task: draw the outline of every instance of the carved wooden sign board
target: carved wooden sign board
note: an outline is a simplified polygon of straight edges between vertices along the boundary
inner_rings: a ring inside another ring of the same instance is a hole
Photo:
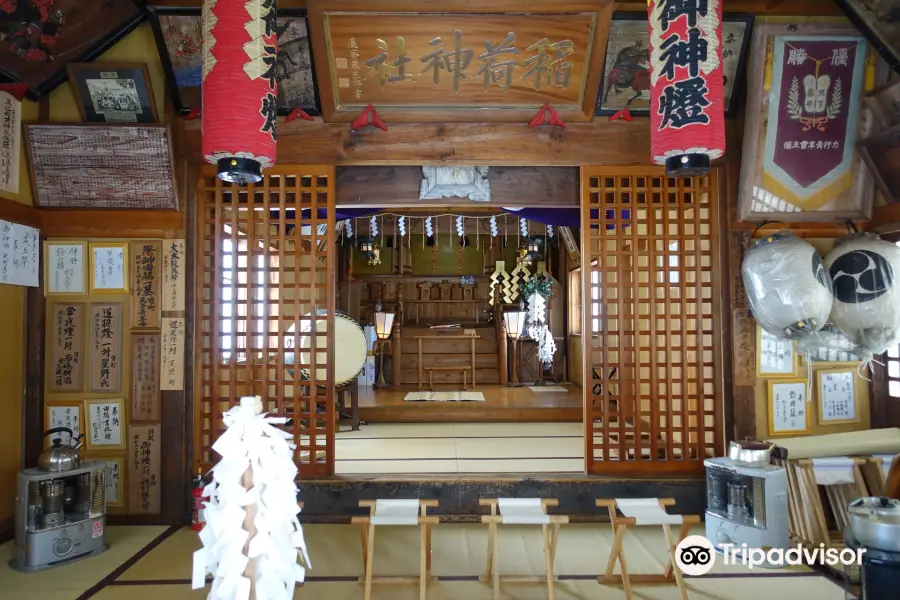
[[[587,121],[593,116],[613,4],[597,3],[595,10],[585,10],[584,3],[577,5],[524,2],[521,12],[478,14],[487,9],[472,9],[469,3],[454,12],[454,0],[440,4],[440,13],[406,1],[391,3],[388,9],[364,2],[327,2],[315,0],[308,3],[311,38],[319,45],[314,52],[325,121],[351,121],[370,103],[387,120],[413,122],[528,121],[548,101],[564,120]]]

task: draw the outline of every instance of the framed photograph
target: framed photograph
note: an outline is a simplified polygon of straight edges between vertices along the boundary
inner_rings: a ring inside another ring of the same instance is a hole
[[[861,419],[859,386],[862,379],[858,377],[856,368],[819,369],[816,373],[816,386],[818,410],[818,425],[831,425],[859,423]]]
[[[44,287],[46,296],[57,295],[85,295],[87,291],[87,242],[81,241],[72,241],[54,240],[44,242],[44,252],[45,274]]]
[[[778,338],[765,331],[757,324],[757,350],[756,354],[757,374],[759,378],[773,379],[778,378],[792,378],[798,375],[799,357],[793,341]]]
[[[614,13],[612,17],[601,84],[594,115],[611,115],[626,108],[635,116],[649,116],[650,92],[649,61],[649,40],[648,17],[646,13]],[[737,101],[740,96],[742,77],[749,48],[754,20],[754,15],[728,14],[723,18],[722,51],[724,73],[726,116],[732,116],[737,108]]]
[[[146,63],[111,63],[95,62],[93,63],[72,63],[67,66],[69,78],[79,109],[83,121],[113,123],[154,123],[159,120]]]
[[[810,409],[811,405],[807,396],[808,383],[806,378],[797,378],[767,382],[767,402],[769,417],[769,435],[790,435],[807,434],[811,432],[811,420]]]
[[[116,508],[122,508],[126,506],[126,501],[125,494],[127,489],[127,483],[125,479],[125,459],[121,457],[96,457],[90,456],[90,460],[96,460],[104,464],[105,485],[106,491],[105,495],[107,507]]]
[[[86,1],[82,0],[55,0],[48,2],[37,2],[33,0],[5,0],[0,16],[0,76],[27,84],[29,88],[28,98],[35,101],[64,82],[67,76],[66,64],[72,62],[88,62],[96,58],[137,26],[143,18],[142,3],[129,0]]]
[[[90,399],[85,401],[86,415],[86,441],[88,449],[92,451],[118,449],[125,449],[125,428],[124,399]]]
[[[850,219],[869,220],[873,206],[874,183],[858,146],[870,133],[869,111],[861,110],[867,82],[874,80],[877,59],[865,39],[853,27],[834,25],[763,25],[755,27],[748,69],[748,91],[738,207],[739,218],[744,221],[779,220],[783,222],[840,221]]]
[[[54,428],[65,427],[72,431],[72,436],[77,437],[85,432],[84,417],[84,404],[81,400],[73,401],[47,400],[44,405],[44,432]],[[44,437],[44,446],[51,446],[54,439],[60,439],[63,445],[67,444],[70,439],[66,433],[55,433]]]
[[[90,271],[90,293],[122,294],[129,292],[128,279],[128,243],[90,243],[91,266]]]
[[[183,114],[201,106],[202,42],[201,9],[148,7],[151,25],[176,109]],[[305,10],[279,10],[276,28],[278,36],[278,49],[276,71],[279,91],[278,95],[279,115],[288,115],[296,106],[313,116],[321,115]]]

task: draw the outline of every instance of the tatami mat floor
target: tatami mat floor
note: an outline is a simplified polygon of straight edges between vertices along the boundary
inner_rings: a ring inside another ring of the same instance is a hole
[[[130,527],[109,529],[110,550],[105,554],[37,574],[19,574],[4,564],[0,568],[0,598],[31,600],[157,600],[195,600],[204,598],[208,590],[190,590],[191,554],[199,545],[196,533],[188,529],[164,532],[159,528]],[[844,600],[843,590],[804,567],[768,570],[721,564],[719,560],[711,574],[687,581],[691,600],[755,600],[760,597],[829,600]],[[360,600],[364,592],[357,580],[362,571],[358,529],[347,525],[308,525],[304,528],[313,568],[305,585],[296,587],[295,599]],[[428,586],[429,600],[489,600],[493,595],[490,587],[477,581],[485,566],[486,527],[477,525],[442,524],[433,529],[433,574],[444,579]],[[558,600],[622,600],[625,594],[617,587],[598,585],[595,577],[604,568],[612,540],[610,526],[600,524],[572,524],[561,529],[556,564],[558,576],[557,595]],[[501,528],[501,573],[513,575],[538,574],[544,568],[539,528],[509,526]],[[376,536],[375,572],[379,575],[412,574],[418,567],[418,533],[415,528],[386,528]],[[626,552],[631,573],[661,572],[665,558],[665,548],[661,531],[647,529],[626,538]],[[509,584],[502,587],[502,600],[542,600],[547,597],[544,584]],[[375,586],[374,600],[413,600],[419,596],[416,586]],[[636,586],[634,600],[674,600],[679,597],[675,586]],[[138,551],[155,539],[158,545],[141,556]],[[3,546],[4,559],[11,554],[10,545]]]
[[[583,432],[581,423],[451,423],[401,424],[366,424],[358,431],[342,431],[337,434],[336,451],[336,473],[343,475],[355,474],[440,473],[521,473],[584,472]]]

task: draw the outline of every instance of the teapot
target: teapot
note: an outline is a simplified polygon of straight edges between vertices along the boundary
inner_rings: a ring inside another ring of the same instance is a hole
[[[54,472],[61,472],[79,468],[81,464],[79,453],[80,448],[84,445],[81,440],[85,435],[74,436],[72,430],[66,427],[56,427],[44,432],[43,437],[57,433],[69,433],[68,445],[63,446],[61,437],[54,439],[52,446],[44,450],[39,457],[38,466],[41,471]]]

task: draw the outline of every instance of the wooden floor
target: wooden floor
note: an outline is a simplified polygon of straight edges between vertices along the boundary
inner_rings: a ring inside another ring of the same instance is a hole
[[[581,387],[568,384],[565,392],[535,392],[527,386],[513,387],[494,385],[477,385],[472,391],[482,392],[485,402],[407,402],[403,400],[408,393],[417,391],[416,386],[400,386],[382,390],[375,390],[370,387],[359,387],[360,419],[370,423],[489,422],[581,422],[583,416]],[[436,386],[434,391],[459,391],[459,386]],[[547,382],[546,387],[560,385]]]

